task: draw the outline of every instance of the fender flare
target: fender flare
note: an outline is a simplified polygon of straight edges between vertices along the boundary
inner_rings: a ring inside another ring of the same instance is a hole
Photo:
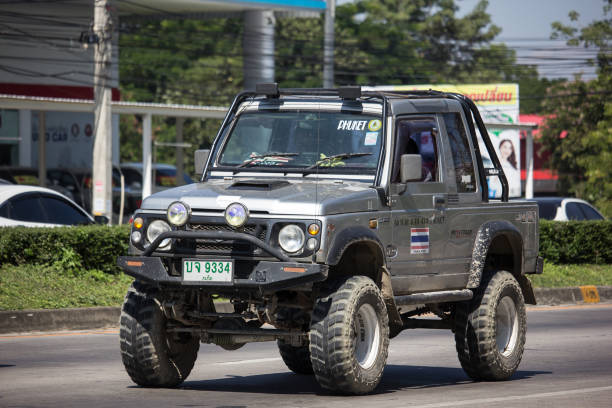
[[[337,265],[345,252],[351,245],[358,243],[366,243],[373,247],[377,253],[377,258],[379,256],[383,267],[386,265],[386,259],[383,245],[377,235],[372,230],[362,226],[350,226],[338,232],[334,237],[331,243],[326,259],[326,264],[332,266]]]
[[[473,248],[472,259],[470,265],[467,288],[471,289],[478,288],[481,282],[486,260],[490,246],[494,239],[500,236],[505,236],[510,243],[514,257],[514,270],[510,271],[518,280],[523,274],[524,255],[523,252],[523,239],[519,230],[512,223],[503,220],[486,222],[482,225],[477,232]]]

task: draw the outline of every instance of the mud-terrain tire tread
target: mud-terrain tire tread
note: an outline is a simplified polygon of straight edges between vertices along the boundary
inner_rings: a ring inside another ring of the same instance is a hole
[[[123,304],[120,319],[120,348],[123,363],[128,374],[136,384],[148,387],[175,387],[185,380],[194,366],[199,348],[199,338],[189,336],[179,343],[166,337],[166,319],[159,303],[155,295],[156,290],[136,280],[129,289]],[[172,350],[168,344],[172,342]]]
[[[313,375],[313,370],[310,355],[309,345],[307,345],[296,347],[286,343],[282,340],[278,340],[277,343],[280,354],[286,366],[294,373],[302,375]]]
[[[316,379],[322,387],[331,391],[346,394],[364,394],[372,391],[380,382],[388,355],[389,333],[388,315],[383,297],[379,289],[371,279],[365,276],[354,276],[341,280],[329,283],[315,303],[313,311],[309,335],[311,360]],[[358,363],[354,357],[351,335],[352,329],[352,320],[361,304],[368,302],[374,307],[379,319],[381,340],[379,351],[376,361],[370,369],[364,370]]]
[[[491,381],[507,380],[513,375],[520,363],[523,354],[526,335],[526,312],[523,295],[520,286],[515,278],[509,271],[497,271],[486,274],[480,287],[475,290],[473,300],[459,303],[456,308],[455,315],[455,340],[458,357],[462,367],[468,376],[474,380]],[[514,298],[519,326],[517,343],[513,352],[509,357],[505,357],[499,353],[496,343],[496,331],[495,314],[497,305],[500,299],[507,295]]]

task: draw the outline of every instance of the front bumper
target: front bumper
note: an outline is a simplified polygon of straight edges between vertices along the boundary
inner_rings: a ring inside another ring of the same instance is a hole
[[[136,256],[123,256],[118,258],[118,265],[129,275],[139,280],[159,286],[194,287],[226,293],[231,292],[256,292],[261,294],[266,292],[290,289],[308,289],[311,283],[326,280],[328,273],[328,266],[319,264],[288,262],[264,261],[255,262],[249,273],[241,278],[234,277],[232,282],[224,283],[183,281],[181,276],[169,275],[160,258],[156,257]]]

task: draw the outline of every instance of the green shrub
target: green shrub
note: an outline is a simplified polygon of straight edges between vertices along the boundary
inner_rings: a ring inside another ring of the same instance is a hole
[[[612,263],[612,221],[575,221],[563,222],[540,220],[540,254],[546,261],[558,264],[607,264]]]
[[[66,273],[78,274],[85,270],[96,270],[106,273],[116,273],[121,270],[115,265],[118,256],[127,254],[129,231],[129,226],[82,226],[80,227],[33,228],[20,227],[0,228],[0,264],[33,264],[54,266],[57,270],[62,270]]]
[[[83,226],[81,227],[34,228],[17,227],[0,228],[0,264],[34,264],[52,266],[56,269],[76,276],[86,270],[90,271],[94,270],[103,273],[117,273],[121,270],[115,265],[118,256],[127,254],[129,235],[129,226]],[[590,221],[558,222],[542,220],[540,224],[540,254],[548,262],[559,264],[612,264],[612,221]]]

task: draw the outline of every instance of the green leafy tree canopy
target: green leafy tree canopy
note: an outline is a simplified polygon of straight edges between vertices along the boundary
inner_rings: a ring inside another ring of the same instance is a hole
[[[604,0],[603,18],[580,29],[554,22],[552,38],[564,38],[570,46],[598,47],[597,59],[593,62],[597,67],[597,78],[587,82],[578,77],[573,81],[551,87],[544,107],[551,115],[542,130],[543,148],[551,153],[550,166],[559,173],[559,188],[561,194],[572,194],[597,204],[609,218],[612,214],[612,102],[610,96],[612,92],[611,46],[612,42],[612,0]],[[570,12],[570,20],[577,21],[578,13]]]

